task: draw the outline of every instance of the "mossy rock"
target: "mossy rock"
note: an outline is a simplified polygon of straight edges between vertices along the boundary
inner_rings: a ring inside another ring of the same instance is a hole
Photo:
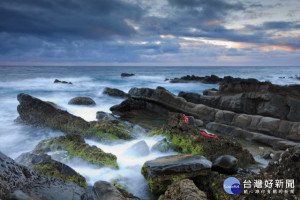
[[[154,195],[159,195],[166,191],[169,185],[178,180],[200,176],[205,176],[209,174],[211,169],[211,162],[204,157],[199,155],[182,154],[184,155],[178,155],[162,157],[158,158],[154,160],[148,161],[143,165],[141,172],[147,181],[150,190]]]
[[[17,156],[16,161],[21,164],[31,168],[35,170],[38,174],[43,175],[50,176],[58,179],[70,181],[77,183],[80,186],[86,188],[87,184],[87,183],[84,177],[79,174],[74,170],[68,166],[60,162],[53,160],[49,155],[41,153],[41,154],[24,153],[18,157]]]
[[[71,158],[78,157],[91,163],[100,167],[106,166],[110,166],[116,168],[118,168],[117,161],[117,157],[114,155],[110,153],[106,153],[99,148],[95,146],[89,146],[80,135],[73,134],[69,134],[65,136],[56,137],[48,139],[42,141],[35,147],[34,152],[41,152],[58,151],[62,150],[66,151],[69,157]]]

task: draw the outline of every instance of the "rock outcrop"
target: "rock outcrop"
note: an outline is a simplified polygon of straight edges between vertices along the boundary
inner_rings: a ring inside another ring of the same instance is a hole
[[[38,174],[43,175],[50,176],[59,179],[71,181],[76,183],[82,187],[86,188],[87,184],[85,178],[79,174],[74,170],[68,166],[60,162],[53,160],[49,155],[45,154],[44,154],[23,153],[18,157],[14,160],[18,163],[35,170]]]
[[[185,179],[174,182],[170,187],[169,187],[162,198],[162,200],[207,200],[207,197],[205,193],[197,188],[193,181],[188,179]]]
[[[161,140],[157,142],[157,143],[152,146],[151,151],[157,151],[165,153],[165,152],[169,151],[171,145],[169,141],[165,138]]]
[[[132,138],[128,130],[124,130],[124,128],[110,122],[88,122],[81,118],[73,115],[63,110],[54,107],[50,104],[39,99],[33,97],[29,95],[21,93],[18,97],[19,104],[17,108],[19,115],[21,119],[24,123],[36,126],[47,127],[57,130],[59,130],[65,133],[70,134],[76,133],[88,138],[93,138],[99,140],[124,139]]]
[[[70,84],[72,84],[72,82],[63,81],[56,79],[55,78],[54,83]]]
[[[170,113],[170,115],[166,122],[162,127],[162,128],[149,134],[158,134],[166,136],[170,142],[171,148],[178,152],[199,155],[197,154],[204,155],[210,160],[214,160],[221,156],[225,154],[232,155],[238,159],[237,166],[243,168],[254,163],[254,159],[248,150],[242,148],[242,147],[235,139],[219,136],[220,139],[205,137],[200,134],[201,130],[197,127],[187,124],[180,114],[176,113]]]
[[[130,73],[123,73],[122,72],[121,77],[127,77],[134,76],[136,74]]]
[[[226,76],[223,78],[219,77],[215,75],[201,77],[193,75],[188,75],[180,78],[175,78],[170,80],[171,83],[182,83],[195,82],[199,82],[207,84],[223,84],[237,82],[241,82],[241,81],[249,83],[258,83],[260,82],[256,79],[250,78],[246,79],[240,78],[234,78],[230,76]]]
[[[130,95],[121,90],[114,88],[105,88],[103,92],[103,94],[104,94],[114,97],[126,98],[130,97]]]
[[[68,134],[70,135],[64,136],[56,137],[44,140],[43,140],[35,147],[34,152],[37,153],[51,152],[63,150],[67,152],[68,156],[72,158],[74,157],[78,157],[91,163],[100,167],[107,166],[118,168],[116,156],[110,153],[106,153],[99,148],[95,146],[89,146],[80,135],[72,134]]]
[[[129,101],[124,102],[117,106],[110,108],[113,110],[119,107],[122,105],[122,109],[118,109],[127,111],[134,108],[136,100],[142,104],[147,104],[158,105],[170,111],[173,111],[193,116],[198,119],[200,119],[207,123],[210,122],[215,122],[247,130],[254,132],[265,134],[272,136],[295,141],[300,141],[300,122],[293,122],[270,117],[266,117],[257,115],[241,114],[236,113],[231,111],[222,110],[215,108],[210,107],[202,104],[197,104],[189,102],[182,98],[176,96],[165,89],[160,87],[155,90],[147,88],[133,88],[128,92],[132,97],[131,102]],[[149,110],[152,106],[148,106]]]
[[[68,104],[77,105],[96,105],[96,102],[94,100],[89,97],[75,97],[71,99],[68,103]]]
[[[198,176],[209,175],[212,163],[204,157],[199,155],[190,155],[186,154],[184,155],[180,155],[161,157],[154,160],[148,161],[143,165],[142,170],[143,175],[146,179],[148,183],[151,192],[155,194],[161,194],[166,191],[167,187],[177,180],[180,180],[186,178],[192,178]]]
[[[58,200],[64,199],[65,200],[82,200],[85,194],[85,189],[72,182],[61,180],[46,176],[37,174],[34,170],[32,170],[27,167],[18,164],[13,160],[0,152],[0,199],[16,199],[16,197],[25,197],[28,199]]]
[[[202,104],[219,109],[232,111],[234,112],[255,115],[259,115],[276,118],[283,120],[298,122],[300,121],[300,116],[299,112],[300,106],[300,85],[294,85],[284,86],[274,85],[268,82],[233,82],[220,85],[219,90],[211,92],[207,91],[202,95],[191,93],[180,92],[179,96],[190,102],[198,104]]]

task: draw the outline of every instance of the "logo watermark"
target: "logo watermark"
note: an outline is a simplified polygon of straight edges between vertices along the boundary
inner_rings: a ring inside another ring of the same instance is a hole
[[[240,194],[242,190],[241,184],[240,184],[239,180],[234,177],[230,177],[226,179],[225,180],[223,184],[223,187],[226,193],[227,192],[229,194]]]

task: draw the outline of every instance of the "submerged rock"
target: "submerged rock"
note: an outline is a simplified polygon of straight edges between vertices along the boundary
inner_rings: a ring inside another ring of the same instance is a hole
[[[136,74],[130,73],[123,73],[122,72],[121,77],[127,77],[134,76]]]
[[[198,176],[209,175],[212,163],[204,157],[199,155],[192,155],[186,154],[184,155],[178,155],[162,157],[158,158],[154,160],[148,161],[143,165],[142,170],[143,175],[146,179],[151,192],[154,194],[162,194],[167,188],[170,185],[177,180],[180,180],[186,178],[192,178]]]
[[[17,109],[22,122],[36,126],[47,127],[67,133],[75,133],[80,134],[85,137],[99,140],[118,139],[128,139],[132,138],[129,131],[110,122],[88,122],[81,118],[73,115],[63,110],[54,107],[48,103],[41,100],[33,97],[29,95],[22,93],[18,95],[18,100],[20,104],[18,105]]]
[[[96,105],[96,102],[92,99],[89,97],[74,97],[76,98],[72,98],[68,103],[68,104],[77,105]]]
[[[103,94],[104,94],[115,97],[126,98],[130,97],[130,95],[126,93],[121,90],[114,88],[105,88],[103,92]]]
[[[219,157],[214,161],[214,162],[212,166],[212,170],[217,171],[221,173],[229,174],[233,174],[237,172],[237,165],[238,161],[234,156],[228,155],[223,155]]]
[[[17,196],[20,199],[24,198],[31,199],[56,200],[81,200],[85,194],[85,190],[83,188],[72,182],[61,180],[46,176],[37,174],[34,170],[32,170],[27,167],[18,164],[13,160],[0,152],[0,199],[16,199]]]
[[[168,151],[169,151],[171,144],[170,146],[170,141],[169,143],[165,137],[164,139],[163,139],[159,141],[155,144],[152,146],[151,151],[158,151],[164,153]]]
[[[55,78],[54,83],[70,84],[72,84],[72,82],[63,81],[56,79]]]
[[[23,165],[35,170],[38,174],[43,175],[50,176],[59,179],[71,181],[76,183],[82,187],[86,187],[87,185],[85,178],[79,174],[74,170],[68,166],[60,162],[53,160],[52,160],[50,156],[46,154],[41,154],[41,155],[30,153],[24,153],[15,159],[16,162]]]
[[[89,146],[80,135],[73,134],[69,134],[65,136],[56,137],[48,139],[42,141],[35,147],[34,152],[38,153],[43,152],[51,152],[63,150],[68,152],[67,153],[70,158],[77,157],[78,157],[91,163],[100,167],[107,166],[118,168],[117,161],[117,157],[114,155],[110,153],[106,153],[99,148],[95,146]]]
[[[162,200],[207,200],[207,196],[206,195],[203,191],[199,190],[192,180],[187,179],[183,179],[175,182],[170,186],[164,194]]]
[[[150,151],[149,152],[149,148],[147,144],[143,139],[142,141],[140,141],[134,144],[125,151],[125,154],[128,154],[133,155],[139,157],[141,157],[149,155]]]
[[[120,120],[111,114],[101,111],[99,111],[96,113],[96,117],[98,121],[104,122],[108,122],[119,123],[120,121]]]

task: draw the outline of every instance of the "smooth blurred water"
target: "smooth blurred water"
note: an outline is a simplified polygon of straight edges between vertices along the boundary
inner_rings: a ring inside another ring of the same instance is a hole
[[[202,93],[205,89],[218,87],[217,85],[194,83],[185,83],[171,84],[164,79],[179,77],[186,75],[193,75],[202,76],[215,74],[221,77],[229,75],[234,77],[251,78],[255,78],[262,81],[270,81],[276,84],[300,84],[300,80],[296,79],[295,75],[300,76],[300,67],[184,67],[106,67],[43,67],[5,67],[1,66],[0,72],[0,151],[13,158],[24,152],[31,151],[40,140],[56,136],[63,135],[63,133],[46,129],[32,127],[15,123],[14,120],[18,117],[17,108],[18,102],[16,97],[20,93],[26,93],[46,101],[51,101],[57,104],[73,114],[81,117],[89,121],[95,120],[97,111],[102,111],[109,112],[109,107],[121,103],[122,99],[110,97],[102,94],[105,87],[117,88],[127,92],[133,87],[141,87],[154,88],[161,86],[176,94],[181,91]],[[123,157],[121,149],[117,150],[117,146],[109,147],[102,144],[96,144],[100,147],[117,155],[122,171],[115,172],[112,176],[116,176],[126,172],[131,173],[133,169],[140,170],[141,164],[134,158],[127,158],[133,160],[138,168],[131,167],[129,170],[122,160]],[[72,98],[78,96],[86,96],[90,97],[96,101],[97,105],[92,107],[68,105],[68,101]],[[100,178],[107,180],[110,179],[102,174],[110,174],[113,172],[106,169],[95,169],[98,174],[94,179],[89,178],[89,184]],[[92,177],[87,173],[91,172],[91,168],[81,167],[71,164],[71,166],[88,177]],[[53,84],[54,79],[72,81],[73,85],[65,84]],[[136,74],[135,76],[123,78],[119,75],[123,72]],[[141,175],[138,174],[137,180],[141,180]],[[137,191],[136,194],[144,196]],[[128,144],[123,143],[123,148]],[[145,162],[144,158],[139,161]],[[153,155],[153,158],[159,155]]]

